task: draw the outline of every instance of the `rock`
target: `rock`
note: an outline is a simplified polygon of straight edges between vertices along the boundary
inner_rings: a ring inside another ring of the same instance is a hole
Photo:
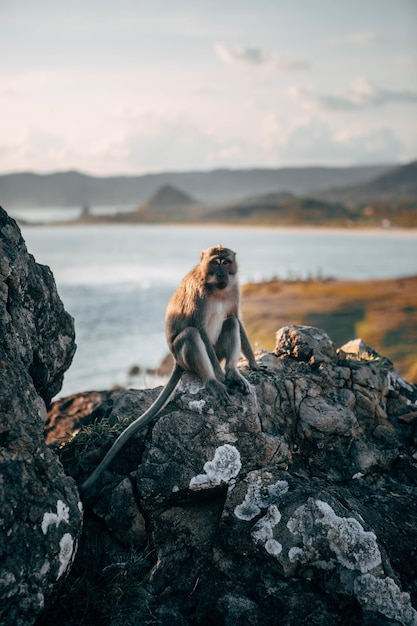
[[[221,406],[197,381],[186,378],[156,421],[129,441],[104,474],[98,487],[87,495],[86,530],[100,518],[105,537],[112,537],[113,549],[124,559],[123,535],[135,545],[135,550],[151,549],[152,563],[143,586],[154,618],[161,624],[310,624],[417,625],[417,500],[416,425],[417,387],[399,378],[390,362],[376,354],[366,360],[336,349],[324,331],[305,326],[285,328],[278,332],[276,352],[259,356],[260,371],[243,371],[253,387],[249,396],[234,395],[230,406]],[[59,452],[68,471],[80,482],[89,475],[121,430],[150,404],[160,390],[147,391],[113,392],[102,406],[101,415],[110,427],[94,426],[107,436],[96,437],[92,428],[86,443],[83,431]],[[134,604],[124,616],[132,621],[140,604]]]
[[[52,275],[48,267],[39,265],[27,251],[16,223],[0,208],[0,371],[0,465],[0,624],[32,625],[49,596],[65,576],[75,555],[82,517],[82,507],[74,481],[66,476],[56,455],[45,445],[44,432],[47,405],[61,387],[64,373],[71,362],[75,349],[73,320],[65,311],[57,293]]]
[[[111,397],[111,392],[104,391],[100,392],[92,391],[94,392],[84,392],[77,394],[55,401],[48,413],[45,425],[46,444],[59,444],[66,441],[70,437],[74,435],[83,425],[93,424],[95,420],[103,417],[106,403]]]
[[[342,346],[339,350],[347,354],[351,354],[358,359],[363,358],[368,358],[377,356],[378,354],[372,347],[367,345],[362,339],[358,338],[348,342]]]
[[[48,404],[61,388],[64,374],[71,362],[75,352],[74,325],[71,316],[65,311],[56,289],[52,273],[48,267],[35,263],[33,257],[29,255],[16,223],[0,208],[0,222],[2,251],[0,265],[2,283],[1,306],[2,348],[14,354],[24,366],[31,378],[36,391]]]
[[[336,350],[334,344],[323,330],[308,326],[291,326],[282,328],[277,332],[276,339],[276,346],[274,352],[277,356],[283,356],[292,357],[301,361],[305,361],[312,365],[317,365],[334,361],[336,356]]]

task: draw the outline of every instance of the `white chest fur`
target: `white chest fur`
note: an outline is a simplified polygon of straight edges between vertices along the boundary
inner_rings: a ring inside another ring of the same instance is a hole
[[[212,345],[215,345],[221,332],[223,323],[230,313],[230,301],[227,299],[216,299],[212,298],[207,306],[206,315],[206,331]]]

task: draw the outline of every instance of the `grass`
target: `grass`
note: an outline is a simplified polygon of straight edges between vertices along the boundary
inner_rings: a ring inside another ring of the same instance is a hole
[[[115,439],[125,428],[126,424],[121,421],[112,425],[106,420],[102,420],[90,425],[85,426],[71,439],[60,446],[58,450],[60,459],[66,469],[67,473],[73,477],[79,474],[91,471],[91,466],[90,453],[94,456],[98,453],[103,457],[103,450],[108,442],[109,448]]]
[[[98,624],[105,626],[134,626],[155,624],[145,587],[153,563],[149,549],[124,548],[107,532],[102,522],[90,510],[84,512],[84,526],[74,564],[52,603],[48,605],[35,622],[35,626],[54,626],[59,625],[94,626]],[[110,445],[126,425],[122,420],[110,425],[107,419],[85,427],[73,438],[58,448],[59,455],[67,473],[73,476],[87,475],[103,455],[103,446]]]
[[[80,626],[95,626],[99,624],[103,626],[142,626],[155,624],[145,585],[151,567],[150,556],[146,551],[138,552],[132,549],[124,551],[119,545],[115,546],[103,530],[91,516],[87,516],[77,555],[73,566],[52,604],[48,605],[35,622],[35,626],[54,626],[58,624]]]
[[[275,333],[282,326],[303,324],[317,326],[326,331],[338,348],[349,340],[360,337],[381,354],[390,358],[401,375],[409,381],[417,383],[417,276],[405,278],[385,280],[365,281],[307,280],[281,281],[277,279],[259,284],[245,285],[242,290],[242,313],[252,344],[272,351],[275,346]]]

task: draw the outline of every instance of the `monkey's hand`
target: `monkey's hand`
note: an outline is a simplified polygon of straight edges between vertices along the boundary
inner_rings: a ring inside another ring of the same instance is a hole
[[[222,404],[226,405],[230,404],[230,397],[227,390],[226,386],[222,383],[216,379],[212,379],[206,382],[206,388],[217,397],[217,398]]]

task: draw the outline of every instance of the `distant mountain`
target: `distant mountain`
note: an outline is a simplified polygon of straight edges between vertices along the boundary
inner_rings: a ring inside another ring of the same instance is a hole
[[[288,194],[266,194],[266,195],[249,198],[215,211],[206,212],[202,218],[211,221],[229,221],[235,223],[271,223],[290,224],[313,224],[317,225],[324,224],[329,225],[344,224],[349,218],[349,211],[344,205],[306,197],[302,198]]]
[[[163,185],[170,185],[176,187],[206,203],[229,202],[246,196],[276,192],[287,192],[300,195],[309,195],[320,190],[357,184],[372,180],[392,169],[392,165],[362,166],[342,168],[318,167],[231,170],[225,169],[202,172],[169,172],[136,176],[93,177],[75,171],[63,172],[42,175],[30,173],[20,173],[0,175],[0,204],[6,209],[10,207],[100,206],[132,205],[132,209],[144,202]]]
[[[393,199],[397,200],[410,198],[417,199],[417,160],[406,165],[394,168],[370,181],[370,182],[354,185],[347,187],[331,189],[314,195],[324,200],[347,203],[369,202],[378,200]]]
[[[190,196],[179,189],[171,185],[164,185],[155,191],[151,196],[146,203],[147,208],[159,210],[163,209],[182,208],[197,204],[197,201]]]
[[[191,219],[201,215],[202,209],[198,202],[188,194],[177,188],[171,185],[163,185],[154,192],[147,201],[139,207],[134,218],[150,220],[175,219]]]

